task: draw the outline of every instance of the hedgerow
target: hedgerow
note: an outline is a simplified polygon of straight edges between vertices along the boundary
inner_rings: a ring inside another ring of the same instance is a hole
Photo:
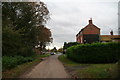
[[[120,56],[118,51],[120,50],[120,43],[110,42],[112,43],[99,43],[85,44],[81,44],[73,46],[69,48],[68,47],[66,54],[67,52],[67,57],[75,61],[83,63],[110,63],[117,62],[119,58],[119,56]]]

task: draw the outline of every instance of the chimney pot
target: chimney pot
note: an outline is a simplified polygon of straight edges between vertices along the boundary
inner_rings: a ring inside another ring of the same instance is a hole
[[[110,34],[113,35],[113,30],[111,30]]]
[[[89,23],[90,24],[92,24],[92,18],[90,18]]]

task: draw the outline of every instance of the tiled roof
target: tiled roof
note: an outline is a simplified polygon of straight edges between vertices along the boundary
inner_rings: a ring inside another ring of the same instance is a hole
[[[100,35],[100,40],[103,41],[110,41],[115,38],[120,38],[120,35]]]
[[[89,22],[88,26],[87,24],[84,28],[82,28],[76,36],[81,33],[80,32],[82,32],[85,28],[90,27],[90,26],[95,27],[100,30],[100,28],[99,28],[95,25],[94,24]],[[91,20],[92,22],[92,19]]]

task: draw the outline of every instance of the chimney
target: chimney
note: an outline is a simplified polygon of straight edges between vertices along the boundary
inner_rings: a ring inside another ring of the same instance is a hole
[[[111,30],[110,35],[113,35],[113,30]]]
[[[92,18],[90,18],[89,23],[90,24],[92,24]]]

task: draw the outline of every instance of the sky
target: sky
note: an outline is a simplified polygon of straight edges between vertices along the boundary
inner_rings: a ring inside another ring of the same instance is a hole
[[[58,48],[56,49],[63,47],[64,42],[75,42],[76,40],[76,34],[84,27],[88,24],[88,21],[91,17],[93,21],[93,24],[100,28],[101,30],[101,35],[109,35],[111,30],[113,30],[113,32],[116,36],[118,33],[118,1],[120,0],[35,0],[36,1],[40,1],[44,2],[47,6],[48,10],[50,11],[50,15],[51,19],[49,19],[46,25],[46,27],[47,27],[51,30],[52,34],[53,42],[48,48],[52,49],[54,47]]]
[[[101,29],[101,35],[109,35],[111,30],[113,30],[114,34],[117,35],[118,33],[118,1],[120,0],[40,0],[42,1],[46,4],[50,12],[50,16],[51,18],[46,25],[49,29],[51,29],[53,39],[53,43],[48,47],[50,48],[57,47],[57,49],[62,47],[65,41],[66,42],[75,42],[76,40],[76,34],[84,27],[88,24],[88,21],[91,17],[92,19],[94,24]]]

